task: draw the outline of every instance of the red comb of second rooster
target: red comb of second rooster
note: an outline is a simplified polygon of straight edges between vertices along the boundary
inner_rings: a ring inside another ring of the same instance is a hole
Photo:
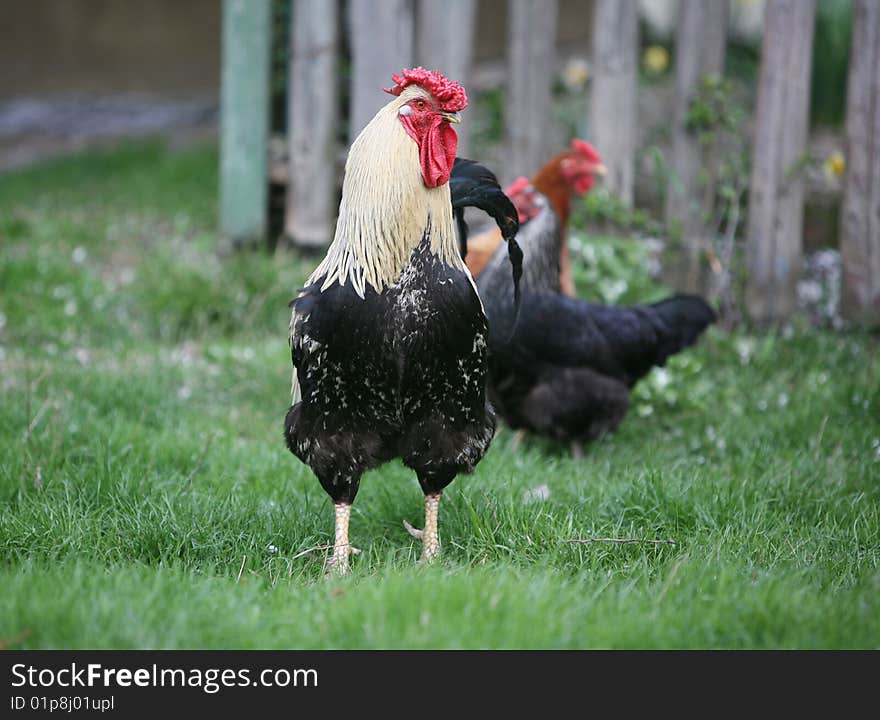
[[[383,88],[386,93],[399,96],[408,85],[418,85],[430,92],[433,97],[440,102],[440,108],[447,112],[457,112],[465,108],[467,104],[467,98],[465,90],[459,83],[451,81],[436,70],[430,71],[420,66],[412,69],[405,69],[399,74],[391,74],[395,85],[390,88]]]
[[[528,178],[521,176],[508,186],[504,191],[505,194],[509,196],[517,194],[526,188],[531,182]]]
[[[575,137],[572,141],[572,149],[585,156],[590,162],[598,164],[601,163],[601,158],[598,152],[591,144],[584,140]]]

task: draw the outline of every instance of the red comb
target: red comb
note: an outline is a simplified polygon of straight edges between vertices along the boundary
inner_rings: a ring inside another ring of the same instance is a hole
[[[530,184],[530,180],[528,178],[521,176],[508,186],[504,191],[507,196],[512,196],[517,194],[526,188]]]
[[[577,152],[585,156],[590,162],[597,163],[601,163],[601,157],[594,147],[589,143],[582,139],[574,138],[572,141],[572,148]]]
[[[465,90],[459,83],[449,80],[436,70],[430,71],[422,67],[410,69],[405,69],[399,74],[391,74],[395,85],[383,91],[398,97],[408,85],[419,85],[429,92],[439,103],[442,110],[449,112],[457,112],[465,108],[467,104],[467,98]]]

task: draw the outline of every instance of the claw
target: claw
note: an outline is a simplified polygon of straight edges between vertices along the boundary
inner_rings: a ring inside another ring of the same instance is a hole
[[[424,538],[424,531],[420,529],[414,527],[404,519],[403,524],[408,533],[413,537],[420,540]]]
[[[348,561],[348,557],[341,557],[331,556],[326,563],[326,575],[329,577],[337,577],[347,575],[350,573],[350,566]]]

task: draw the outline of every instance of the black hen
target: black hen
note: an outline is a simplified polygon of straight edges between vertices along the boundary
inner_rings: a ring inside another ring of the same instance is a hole
[[[591,303],[555,292],[536,289],[525,283],[518,317],[510,286],[482,285],[477,285],[489,322],[489,395],[494,407],[509,425],[568,441],[589,440],[617,427],[628,409],[630,388],[654,366],[662,366],[668,357],[693,343],[715,318],[715,313],[700,297],[677,295],[651,305],[617,307]],[[481,174],[482,189],[470,186],[466,195],[457,196],[454,169],[451,185],[453,207],[476,206],[496,218],[504,205],[499,185],[488,170]],[[529,256],[527,222],[517,236]]]
[[[628,409],[630,389],[655,366],[662,366],[670,356],[691,345],[716,317],[711,309],[700,297],[680,295],[649,305],[618,307],[590,303],[556,293],[531,292],[527,289],[523,291],[522,307],[514,330],[510,321],[512,304],[509,298],[494,297],[491,304],[482,298],[490,321],[490,398],[499,414],[513,427],[525,429],[562,440],[590,440],[617,427]]]

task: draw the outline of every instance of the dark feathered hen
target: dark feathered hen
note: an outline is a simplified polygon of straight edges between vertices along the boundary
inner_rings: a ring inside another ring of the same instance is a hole
[[[470,472],[487,451],[496,423],[486,401],[488,328],[478,295],[457,248],[448,180],[455,154],[456,136],[451,126],[466,103],[463,89],[438,74],[418,69],[395,76],[394,99],[381,109],[353,143],[348,159],[335,237],[324,259],[294,302],[291,323],[291,347],[294,370],[294,403],[286,417],[285,436],[290,451],[310,466],[335,504],[336,520],[333,565],[342,573],[349,567],[348,525],[350,510],[365,471],[397,456],[416,473],[426,499],[423,559],[430,560],[439,553],[438,512],[440,494],[458,473]]]
[[[566,441],[590,440],[616,428],[627,412],[631,388],[655,366],[663,366],[669,357],[695,342],[716,315],[700,297],[679,295],[651,304],[624,308],[590,303],[556,293],[524,291],[515,331],[512,322],[513,308],[512,297],[495,298],[496,302],[485,306],[490,319],[490,398],[495,408],[509,425]]]
[[[510,191],[524,221],[517,236],[525,258],[521,304],[518,315],[510,285],[500,282],[500,253],[496,255],[476,281],[490,325],[489,394],[496,411],[512,426],[569,441],[589,440],[616,427],[628,410],[630,388],[654,366],[663,365],[668,357],[693,343],[716,316],[700,297],[676,296],[652,305],[617,307],[591,303],[559,293],[559,223],[544,197],[528,186],[515,187]],[[454,169],[452,184],[452,204],[470,204],[497,216],[502,194],[496,179],[487,171],[480,175],[483,189],[470,187],[466,197],[457,195]]]

